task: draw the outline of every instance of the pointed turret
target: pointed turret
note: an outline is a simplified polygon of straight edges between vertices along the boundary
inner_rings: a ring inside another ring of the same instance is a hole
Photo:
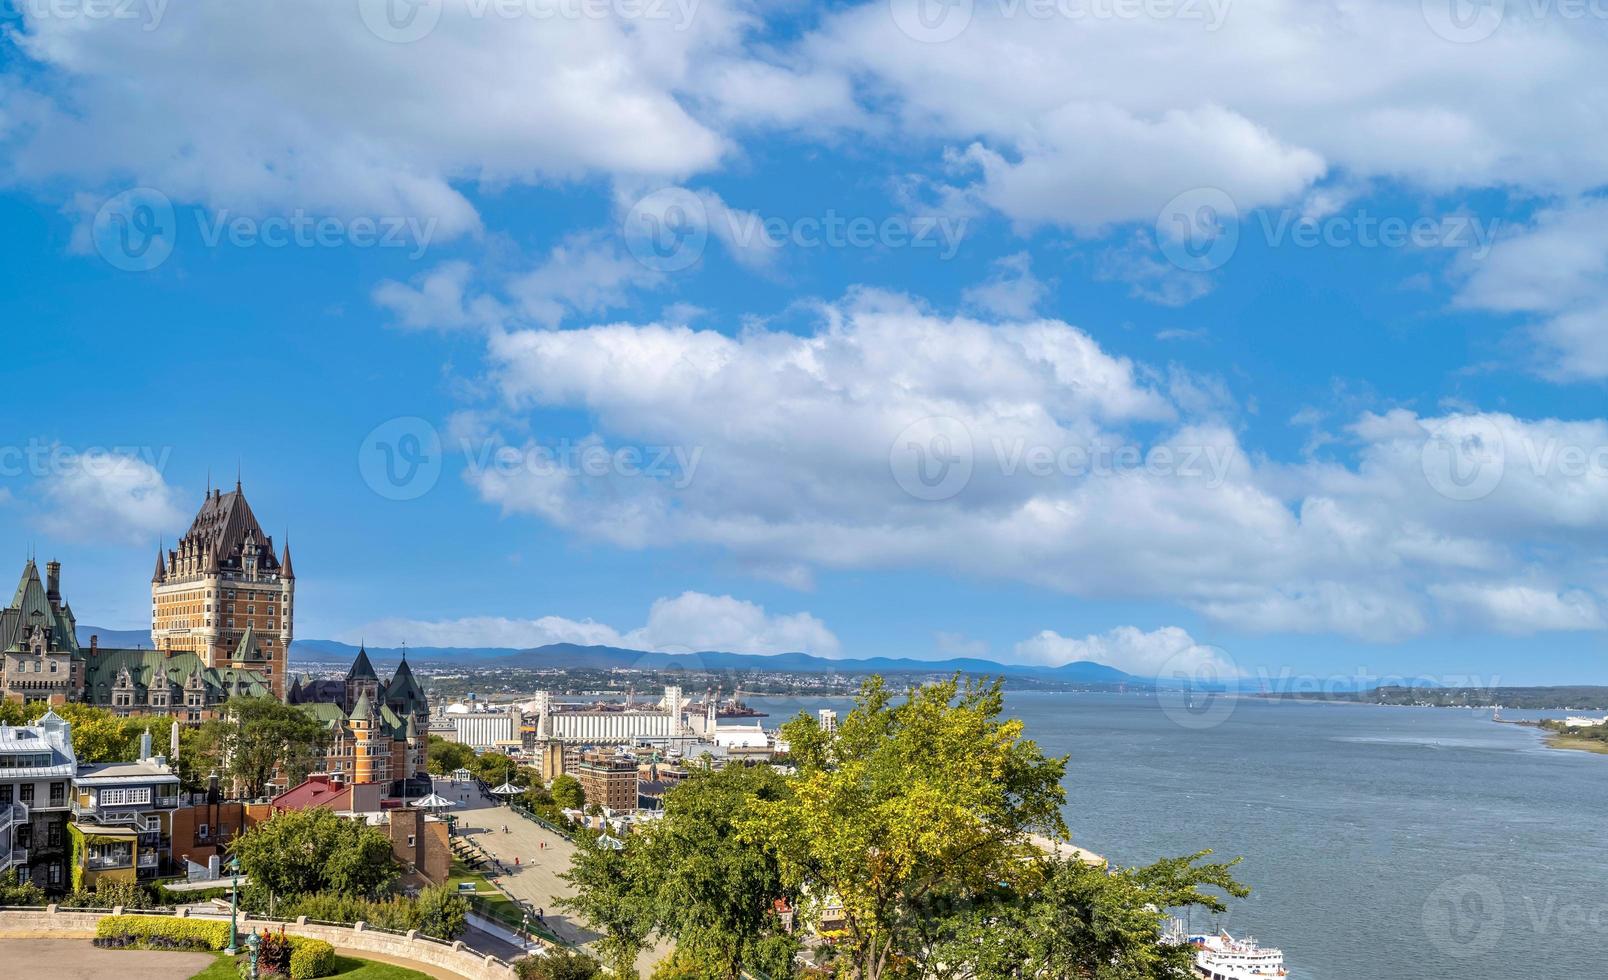
[[[362,720],[368,720],[372,713],[372,706],[366,691],[359,694],[357,701],[349,714],[349,719]]]
[[[291,553],[287,535],[286,542],[283,549],[283,556],[281,560],[280,574],[282,578],[289,579],[294,579],[294,573],[292,567]]]
[[[366,645],[360,644],[360,650],[346,676],[346,681],[349,683],[355,680],[378,681],[378,677],[366,652]]]
[[[151,580],[153,584],[160,584],[166,580],[166,567],[160,543],[156,557],[155,571]]]

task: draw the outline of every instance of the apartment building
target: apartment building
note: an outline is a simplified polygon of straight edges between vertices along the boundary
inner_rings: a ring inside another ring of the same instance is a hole
[[[0,726],[0,871],[15,869],[21,879],[33,882],[50,891],[64,891],[67,885],[69,808],[69,789],[77,768],[69,723],[50,710],[34,726]]]

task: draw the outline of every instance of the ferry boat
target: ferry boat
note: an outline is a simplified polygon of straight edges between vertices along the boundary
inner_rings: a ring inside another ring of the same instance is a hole
[[[1184,935],[1180,924],[1175,919],[1173,941],[1189,944],[1194,950],[1194,973],[1202,980],[1277,980],[1288,976],[1281,949],[1260,946],[1252,937],[1236,938],[1224,930],[1214,934]]]

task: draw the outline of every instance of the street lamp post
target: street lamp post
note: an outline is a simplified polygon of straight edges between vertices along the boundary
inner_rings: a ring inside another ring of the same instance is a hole
[[[237,858],[231,857],[228,865],[231,875],[231,898],[229,940],[228,945],[224,951],[226,955],[233,956],[238,954],[237,929],[238,891],[239,863]]]
[[[259,977],[259,951],[262,939],[254,928],[246,941],[249,957],[249,976],[254,980]]]

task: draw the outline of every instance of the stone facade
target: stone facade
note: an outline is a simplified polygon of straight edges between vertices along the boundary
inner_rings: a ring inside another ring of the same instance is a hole
[[[288,652],[293,636],[295,578],[288,544],[276,556],[272,537],[263,532],[238,483],[229,494],[215,488],[207,496],[190,527],[174,548],[159,552],[151,582],[153,646],[164,651],[196,653],[206,666],[255,670],[263,675],[276,698],[285,696]]]

